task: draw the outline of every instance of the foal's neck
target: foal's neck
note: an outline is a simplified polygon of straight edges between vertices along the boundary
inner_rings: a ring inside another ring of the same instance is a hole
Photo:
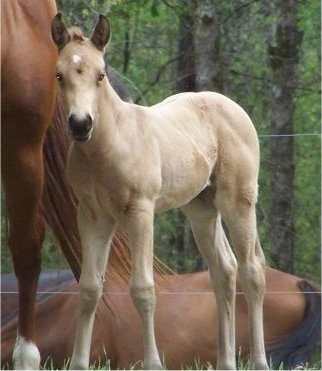
[[[99,100],[97,110],[98,108],[98,118],[97,125],[107,136],[112,137],[115,131],[120,129],[120,123],[125,122],[128,117],[128,113],[127,113],[130,108],[131,104],[128,103],[122,100],[116,92],[108,80],[107,79],[102,87],[102,93]]]

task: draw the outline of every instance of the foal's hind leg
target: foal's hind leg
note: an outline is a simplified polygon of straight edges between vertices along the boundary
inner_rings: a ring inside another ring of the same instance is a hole
[[[93,221],[88,215],[83,213],[82,208],[80,208],[78,218],[78,223],[82,247],[82,266],[79,284],[79,299],[78,318],[73,353],[70,368],[76,370],[89,368],[89,363],[91,342],[95,313],[99,300],[102,295],[103,284],[107,261],[109,253],[111,240],[114,232],[115,224],[112,220],[105,218]]]
[[[236,369],[235,344],[235,292],[237,268],[236,258],[232,252],[225,235],[221,223],[221,219],[216,209],[213,205],[213,196],[209,190],[205,190],[200,196],[182,209],[190,220],[193,232],[198,248],[205,258],[209,266],[210,279],[216,296],[218,310],[217,331],[217,369]]]
[[[250,366],[257,370],[268,369],[268,365],[266,359],[264,343],[263,318],[263,302],[265,290],[265,285],[264,256],[258,241],[257,234],[255,205],[257,196],[256,191],[257,186],[243,186],[243,184],[238,184],[238,189],[233,192],[226,186],[217,190],[216,199],[216,204],[222,215],[225,222],[228,227],[230,234],[238,259],[238,271],[240,280],[248,305],[250,336]]]

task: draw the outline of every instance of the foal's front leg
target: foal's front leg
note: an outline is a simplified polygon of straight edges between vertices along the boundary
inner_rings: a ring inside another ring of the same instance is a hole
[[[156,302],[154,286],[153,271],[153,227],[154,207],[153,203],[146,201],[140,201],[127,212],[126,219],[126,228],[128,233],[131,250],[132,271],[130,284],[130,288],[132,299],[142,321],[144,341],[144,369],[162,369],[162,365],[159,356],[156,344],[154,330],[154,315]]]
[[[111,240],[114,232],[115,226],[113,221],[100,220],[95,222],[91,220],[79,208],[78,223],[82,246],[82,267],[79,285],[79,307],[78,320],[70,369],[76,370],[89,368],[89,362],[92,333],[96,308],[100,298],[101,298],[105,272],[109,253]]]

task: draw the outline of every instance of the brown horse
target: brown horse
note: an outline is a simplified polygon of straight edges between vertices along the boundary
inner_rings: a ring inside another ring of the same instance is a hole
[[[144,346],[144,367],[148,369],[162,369],[154,329],[155,295],[153,275],[153,213],[180,207],[190,220],[197,246],[208,262],[210,276],[218,306],[217,369],[235,369],[235,289],[237,269],[248,305],[250,345],[250,365],[256,369],[268,369],[265,353],[263,327],[263,302],[265,290],[264,257],[257,235],[256,217],[257,185],[259,166],[259,144],[254,126],[245,111],[229,98],[213,92],[185,93],[172,96],[152,107],[143,107],[122,101],[115,92],[105,75],[104,50],[110,38],[110,28],[107,19],[101,15],[90,39],[85,38],[79,29],[68,32],[59,13],[52,21],[52,34],[59,51],[56,77],[73,139],[67,162],[67,175],[78,200],[78,224],[81,237],[83,258],[79,290],[79,313],[72,358],[70,368],[88,369],[95,310],[101,296],[111,240],[117,231],[126,232],[131,248],[132,269],[130,284],[131,295],[142,322]],[[225,221],[235,248],[238,264],[222,229],[221,218]]]
[[[13,259],[14,268],[19,284],[19,316],[18,335],[13,355],[15,368],[37,368],[40,360],[39,352],[34,344],[34,321],[33,316],[37,283],[40,270],[40,250],[44,236],[45,224],[40,209],[44,178],[44,169],[42,152],[45,135],[53,113],[56,93],[53,78],[57,56],[57,52],[50,36],[50,22],[56,11],[56,6],[53,0],[36,1],[2,0],[1,5],[1,78],[2,82],[1,99],[1,121],[2,177],[6,200],[6,206],[9,223],[9,245]]]
[[[213,351],[216,347],[217,340],[212,334],[217,325],[215,313],[217,309],[216,303],[212,296],[207,272],[190,274],[155,276],[158,287],[156,318],[156,330],[159,347],[167,369],[179,369],[183,367],[194,367],[197,359],[203,364],[216,364],[216,355]],[[309,361],[320,340],[321,314],[321,296],[316,287],[304,280],[277,270],[266,269],[267,290],[264,301],[264,314],[265,344],[267,355],[271,360],[271,366],[278,369],[282,362],[284,369],[290,369]],[[139,319],[130,298],[126,282],[115,272],[119,268],[112,249],[107,285],[96,314],[91,355],[91,364],[109,359],[111,368],[129,368],[134,365],[140,368],[143,344],[141,340]],[[58,276],[48,271],[40,282],[39,290],[43,291],[36,307],[36,337],[42,356],[42,365],[49,359],[52,366],[60,368],[67,364],[73,344],[73,335],[76,324],[77,284],[71,277],[70,272],[60,272]],[[10,364],[10,351],[15,339],[17,320],[10,315],[15,307],[12,303],[12,294],[2,294],[2,315],[6,318],[2,331],[2,366]],[[244,296],[240,292],[237,296],[236,307],[237,333],[236,351],[240,353],[242,362],[248,358],[249,346],[247,324],[247,308]],[[14,291],[13,287],[3,283],[1,291]],[[53,328],[48,328],[48,323],[53,324]],[[58,294],[47,294],[47,290]]]

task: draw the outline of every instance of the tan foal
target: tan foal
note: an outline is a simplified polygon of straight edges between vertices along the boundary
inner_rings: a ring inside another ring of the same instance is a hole
[[[208,262],[210,275],[218,305],[218,336],[217,369],[235,369],[235,289],[237,268],[248,304],[250,325],[251,354],[250,365],[257,370],[268,368],[264,347],[262,306],[265,287],[264,258],[257,236],[255,206],[257,199],[257,182],[259,167],[259,145],[255,129],[250,119],[241,107],[225,96],[213,92],[185,93],[172,96],[152,107],[144,107],[122,101],[112,88],[105,74],[104,51],[110,37],[109,22],[101,15],[90,39],[85,38],[78,29],[67,30],[58,14],[52,22],[52,34],[59,51],[57,70],[58,85],[68,119],[68,126],[74,140],[70,150],[67,167],[68,178],[79,201],[78,222],[83,252],[83,260],[79,291],[79,315],[71,368],[88,369],[94,314],[102,292],[103,279],[112,238],[117,230],[128,234],[131,249],[132,271],[130,290],[133,301],[142,320],[144,343],[144,367],[149,370],[162,368],[155,339],[154,328],[155,295],[152,264],[153,256],[153,225],[154,213],[180,207],[190,220],[195,239],[199,249]],[[237,257],[233,254],[222,228],[221,218],[226,222]]]

